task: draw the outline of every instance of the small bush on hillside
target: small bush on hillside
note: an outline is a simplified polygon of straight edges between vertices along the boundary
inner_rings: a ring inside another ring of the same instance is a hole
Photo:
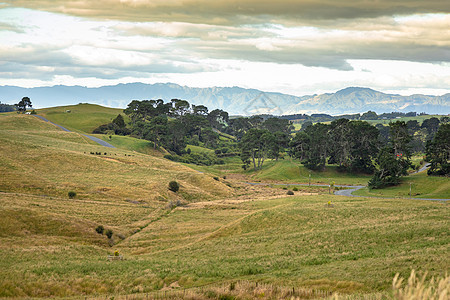
[[[34,110],[32,110],[30,114],[35,115],[38,113]]]
[[[298,191],[298,189],[299,188],[295,187],[294,186],[293,191]]]
[[[294,192],[290,190],[287,192],[287,195],[294,195]]]
[[[77,194],[75,193],[77,192],[71,191],[68,192],[68,197],[71,199],[75,198]]]
[[[101,225],[100,225],[95,229],[98,234],[103,234],[104,232],[104,227]]]
[[[179,185],[176,181],[172,181],[170,182],[169,183],[169,188],[168,186],[169,190],[170,190],[174,192],[177,192],[179,189]]]
[[[113,231],[111,229],[107,229],[105,232],[105,235],[109,238],[107,239],[111,239],[113,234]]]
[[[218,177],[214,177],[213,176],[214,180],[219,181],[219,178]]]

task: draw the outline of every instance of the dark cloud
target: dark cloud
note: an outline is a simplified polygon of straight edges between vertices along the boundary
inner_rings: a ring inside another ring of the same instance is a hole
[[[357,18],[374,18],[382,16],[403,15],[422,13],[450,13],[450,6],[446,0],[430,0],[426,1],[414,0],[380,0],[376,1],[358,0],[283,0],[279,1],[267,0],[249,0],[245,1],[229,0],[142,0],[98,0],[94,1],[64,0],[5,0],[12,6],[29,8],[92,18],[146,22],[153,21],[169,22],[173,21],[208,24],[239,24],[268,23],[275,19],[287,21],[352,19]]]

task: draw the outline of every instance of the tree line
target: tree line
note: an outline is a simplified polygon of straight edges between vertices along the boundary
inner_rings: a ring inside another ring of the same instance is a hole
[[[400,177],[406,175],[411,165],[411,154],[416,151],[426,151],[428,160],[435,162],[430,174],[442,175],[448,174],[448,157],[439,156],[439,162],[433,157],[449,144],[449,139],[445,140],[448,117],[427,119],[421,125],[415,120],[406,122],[400,121],[390,122],[388,126],[381,124],[374,126],[365,121],[342,118],[334,120],[330,124],[305,122],[301,130],[294,135],[292,122],[284,118],[269,116],[256,116],[231,118],[227,112],[219,109],[210,111],[203,105],[191,105],[187,100],[173,99],[168,102],[157,100],[133,100],[124,111],[129,120],[128,125],[120,114],[111,123],[102,125],[93,131],[97,133],[112,133],[132,136],[151,141],[155,149],[162,147],[171,153],[165,157],[177,161],[207,165],[224,163],[222,158],[226,156],[240,156],[244,169],[251,168],[259,171],[267,159],[278,159],[288,155],[299,160],[310,170],[323,170],[327,164],[337,165],[339,171],[373,174],[373,178],[369,183],[369,187],[376,188],[397,184]],[[215,154],[195,153],[190,152],[189,145],[200,146],[215,150]],[[420,145],[416,142],[420,137]]]

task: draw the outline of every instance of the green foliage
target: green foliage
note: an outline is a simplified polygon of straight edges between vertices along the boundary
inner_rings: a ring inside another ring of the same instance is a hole
[[[168,187],[170,191],[174,192],[178,192],[179,188],[180,188],[179,184],[175,181],[170,181]]]
[[[101,225],[100,225],[95,228],[97,229],[95,229],[98,234],[103,234],[104,232],[104,227]]]
[[[111,239],[113,235],[113,231],[111,229],[107,229],[105,232],[105,236],[106,235],[108,239]]]
[[[15,111],[17,110],[17,106],[15,105],[8,105],[10,104],[1,103],[1,100],[0,102],[0,113],[5,112],[10,112]]]
[[[265,159],[273,152],[275,147],[277,147],[275,137],[272,133],[267,130],[263,129],[258,129],[252,128],[243,136],[240,143],[241,153],[241,160],[243,161],[245,168],[252,162],[255,170],[261,169],[263,165]]]
[[[433,139],[427,143],[426,150],[426,160],[431,163],[431,165],[428,171],[428,175],[443,175],[447,176],[450,175],[450,124],[442,124],[439,128],[436,134]]]
[[[16,105],[18,109],[18,113],[19,112],[25,113],[27,108],[28,107],[32,107],[31,101],[29,97],[23,97],[21,101],[19,101]]]
[[[185,154],[182,155],[170,154],[165,155],[164,158],[174,161],[179,162],[191,164],[209,166],[217,164],[218,165],[224,164],[224,160],[219,158],[213,154],[208,153],[204,152],[192,152]]]
[[[299,188],[295,187],[294,186],[293,191],[298,191],[298,189]]]
[[[76,197],[77,193],[73,191],[69,191],[68,193],[68,197],[71,199],[72,199]]]
[[[287,195],[294,195],[294,192],[292,190],[288,190],[287,193]]]

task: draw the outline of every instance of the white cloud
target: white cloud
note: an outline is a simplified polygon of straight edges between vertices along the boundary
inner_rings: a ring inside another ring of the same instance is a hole
[[[0,84],[31,86],[58,84],[94,86],[140,81],[148,83],[169,82],[193,86],[239,86],[299,95],[334,91],[349,86],[366,86],[376,89],[404,94],[413,91],[420,91],[430,94],[442,94],[450,85],[450,30],[450,16],[445,14],[432,14],[401,17],[381,17],[373,19],[336,20],[334,27],[324,21],[322,25],[290,26],[286,24],[221,25],[178,22],[140,22],[95,20],[27,9],[5,8],[0,10]]]

